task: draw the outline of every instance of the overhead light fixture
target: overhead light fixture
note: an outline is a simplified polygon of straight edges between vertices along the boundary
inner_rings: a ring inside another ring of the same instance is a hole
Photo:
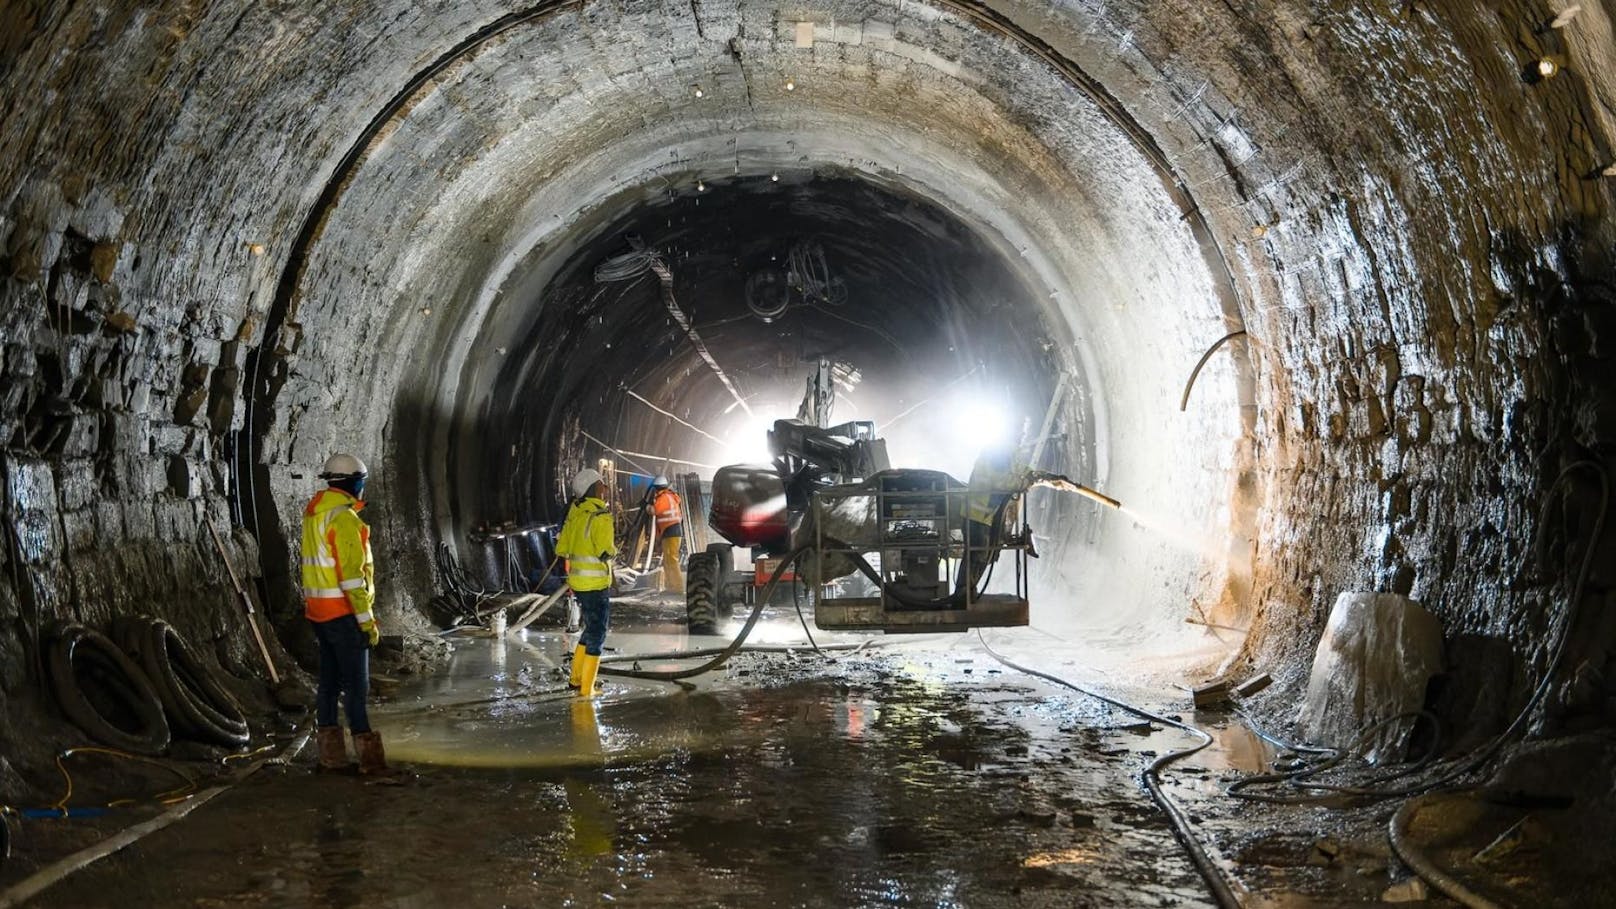
[[[773,172],[775,173],[771,173],[771,182],[778,182],[780,178],[778,172]]]
[[[785,84],[785,91],[791,92],[795,90],[796,86],[794,79],[788,78]]]
[[[704,91],[700,85],[693,85],[692,90],[694,97],[699,99],[704,97]]]
[[[696,188],[698,192],[705,192],[706,187],[704,182],[699,179],[696,184]]]

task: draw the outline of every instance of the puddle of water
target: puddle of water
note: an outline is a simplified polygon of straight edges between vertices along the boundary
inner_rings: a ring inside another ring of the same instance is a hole
[[[568,642],[558,635],[534,635],[525,640],[479,639],[458,642],[445,673],[401,686],[395,697],[373,709],[375,724],[386,736],[390,758],[401,762],[464,767],[596,767],[650,759],[674,751],[692,752],[710,748],[722,732],[721,713],[709,696],[687,694],[676,685],[608,678],[594,700],[581,699],[565,685],[562,659]],[[661,652],[681,645],[669,635],[619,635],[618,646],[637,652]]]
[[[590,702],[557,692],[564,640],[533,635],[525,644],[476,640],[457,649],[450,674],[409,683],[375,713],[393,760],[415,764],[421,777],[411,786],[393,790],[297,769],[266,771],[175,825],[61,886],[52,904],[91,905],[111,891],[130,909],[172,905],[340,906],[437,904],[580,906],[617,902],[640,906],[933,906],[1208,905],[1200,880],[1123,763],[1093,754],[1077,725],[1098,712],[1053,688],[944,652],[822,660],[755,659],[690,693],[671,685],[610,680],[604,695]],[[681,642],[614,634],[616,646],[641,652],[672,649]]]

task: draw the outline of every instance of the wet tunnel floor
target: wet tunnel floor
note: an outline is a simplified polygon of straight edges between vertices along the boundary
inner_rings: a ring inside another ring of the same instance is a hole
[[[1139,738],[1095,705],[1002,667],[960,637],[826,659],[809,653],[744,655],[696,688],[612,679],[593,707],[557,691],[561,637],[539,634],[526,642],[462,641],[450,672],[403,687],[375,715],[392,757],[420,774],[411,786],[396,789],[313,773],[311,748],[287,769],[268,768],[186,818],[54,887],[40,906],[589,906],[1209,906],[1203,884],[1135,778],[1141,758],[1121,740]],[[629,632],[610,641],[626,653],[669,649],[665,637]]]

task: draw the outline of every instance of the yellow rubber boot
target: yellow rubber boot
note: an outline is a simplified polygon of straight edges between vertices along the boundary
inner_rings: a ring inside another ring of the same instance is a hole
[[[595,692],[595,683],[600,659],[600,655],[590,655],[586,653],[579,659],[582,666],[579,677],[579,696],[592,697]]]
[[[583,659],[586,655],[585,647],[581,644],[575,647],[572,660],[568,685],[573,688],[579,688],[582,668]]]

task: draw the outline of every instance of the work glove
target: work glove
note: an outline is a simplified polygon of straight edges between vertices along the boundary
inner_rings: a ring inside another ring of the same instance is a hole
[[[381,637],[378,623],[373,622],[361,627],[366,636],[367,648],[374,649],[379,643]]]

